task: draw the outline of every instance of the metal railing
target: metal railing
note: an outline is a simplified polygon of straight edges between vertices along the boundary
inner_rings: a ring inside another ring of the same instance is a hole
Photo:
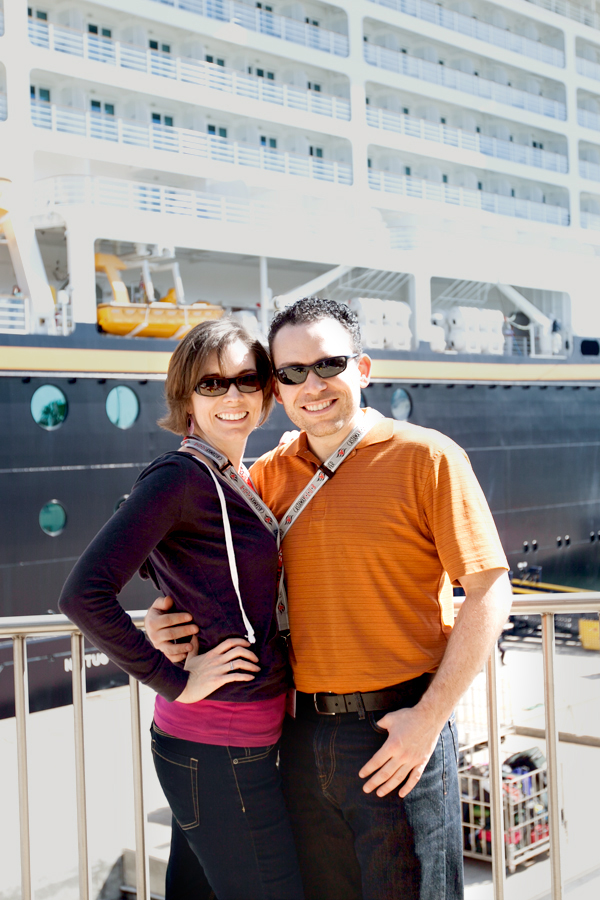
[[[0,618],[0,637],[12,638],[13,648],[18,770],[21,879],[21,900],[32,900],[27,741],[27,722],[28,718],[26,637],[40,634],[71,635],[73,702],[80,900],[90,900],[90,873],[87,834],[87,810],[85,780],[85,745],[84,720],[85,674],[84,639],[76,627],[63,615]],[[560,850],[560,808],[557,722],[556,717],[554,663],[554,614],[600,613],[600,593],[585,592],[521,598],[513,600],[512,614],[539,614],[542,618],[542,649],[543,653],[548,805],[552,889],[552,900],[562,900],[562,889]],[[505,879],[502,769],[498,704],[497,656],[494,652],[487,664],[488,741],[490,761],[490,784],[492,859],[495,900],[505,900]],[[136,883],[138,900],[150,900],[142,770],[139,683],[130,677],[136,852]],[[145,610],[129,613],[137,627],[142,627]]]
[[[526,0],[533,4],[593,28],[600,29],[600,16],[596,13],[579,4],[574,4],[566,0]]]
[[[5,120],[7,116],[7,101],[6,94],[0,92],[0,120]]]
[[[596,80],[600,80],[600,64],[596,62],[578,56],[576,59],[576,68],[578,73]]]
[[[577,120],[579,125],[595,130],[600,130],[600,114],[581,108],[577,108]]]
[[[224,163],[265,170],[270,172],[296,176],[345,185],[352,184],[352,170],[349,165],[311,156],[299,156],[272,148],[231,141],[220,137],[193,130],[158,124],[145,125],[115,117],[39,101],[31,101],[32,122],[35,126],[57,132],[104,140],[126,145],[164,151]]]
[[[348,36],[277,14],[267,10],[234,0],[152,0],[159,3],[188,12],[225,22],[231,22],[255,32],[292,42],[310,48],[342,56],[348,56]]]
[[[0,333],[24,334],[28,334],[30,330],[30,319],[29,300],[21,294],[9,294],[11,295],[0,294]]]
[[[584,160],[579,160],[579,173],[581,177],[596,181],[600,181],[600,164],[594,163]]]
[[[431,62],[377,45],[365,42],[364,47],[365,60],[370,64],[384,69],[468,93],[559,120],[566,120],[566,105],[560,101],[538,95],[455,69],[451,67]]]
[[[425,0],[369,0],[380,5],[477,39],[555,66],[564,67],[565,56],[563,51],[544,43],[530,39],[509,30],[498,27]]]
[[[251,99],[286,107],[299,111],[305,111],[346,121],[350,121],[350,104],[348,100],[324,93],[299,88],[292,85],[278,84],[268,79],[252,76],[205,61],[176,56],[46,22],[30,19],[28,24],[30,41],[36,46],[135,71],[232,94],[247,99]]]
[[[596,230],[600,230],[600,214],[597,214],[585,211],[580,211],[580,222],[582,228]]]
[[[389,192],[411,198],[440,202],[514,217],[563,226],[568,226],[570,219],[569,212],[566,208],[524,199],[432,181],[409,175],[403,175],[369,168],[368,178],[371,189]]]
[[[493,157],[547,170],[562,173],[568,172],[568,156],[533,147],[495,138],[475,132],[468,131],[404,114],[395,113],[382,108],[369,105],[366,108],[367,123],[372,127],[412,137],[420,138],[465,150],[477,152],[489,157]]]

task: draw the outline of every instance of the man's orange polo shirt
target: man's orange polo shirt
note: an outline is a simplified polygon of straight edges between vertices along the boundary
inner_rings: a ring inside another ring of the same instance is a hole
[[[292,664],[297,688],[304,692],[331,691],[337,693],[377,690],[438,669],[453,622],[453,586],[461,576],[495,568],[509,568],[489,508],[464,451],[447,437],[435,431],[385,418],[376,424],[300,514],[282,543],[289,600]],[[279,520],[321,464],[308,448],[305,432],[296,441],[267,453],[252,466],[251,475],[260,494]]]

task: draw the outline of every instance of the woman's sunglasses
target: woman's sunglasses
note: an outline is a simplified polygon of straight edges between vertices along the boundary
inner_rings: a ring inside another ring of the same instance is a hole
[[[322,359],[311,365],[290,365],[275,370],[277,378],[281,383],[288,385],[304,383],[308,376],[308,372],[312,371],[319,377],[324,379],[333,377],[342,373],[347,367],[348,360],[357,358],[357,354],[350,356],[343,355]]]
[[[249,372],[230,378],[219,376],[211,376],[204,379],[196,385],[194,391],[200,395],[214,397],[226,394],[230,388],[231,384],[235,384],[238,390],[243,393],[253,393],[262,390],[263,386],[260,378],[257,372]]]

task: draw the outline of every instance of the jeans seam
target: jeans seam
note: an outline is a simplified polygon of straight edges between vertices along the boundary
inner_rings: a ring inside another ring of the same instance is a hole
[[[184,831],[196,828],[199,824],[199,805],[198,794],[197,773],[198,761],[194,758],[190,758],[190,764],[179,763],[163,755],[157,748],[154,739],[152,742],[152,752],[169,764],[177,766],[181,768],[188,769],[190,773],[192,802],[194,814],[194,821],[185,825],[179,822],[180,828]]]
[[[443,896],[446,896],[447,870],[447,855],[448,851],[447,844],[447,814],[448,792],[448,776],[446,754],[446,743],[443,730],[440,736],[441,741],[443,773],[443,804],[442,817],[443,821],[442,838],[442,850],[444,861],[442,872],[443,884]]]
[[[335,775],[337,766],[336,762],[335,747],[335,740],[340,723],[338,718],[336,719],[331,730],[329,742],[330,766],[330,772],[328,777],[322,787],[323,794],[329,798],[327,799],[334,800],[328,793],[328,789],[332,782]]]
[[[242,811],[245,815],[246,811],[243,798],[239,784],[235,767],[231,754],[229,746],[226,748],[230,760],[232,771],[241,805]]]
[[[256,867],[257,875],[259,879],[264,897],[264,884],[259,857],[257,851],[253,832],[247,817],[245,805],[237,776],[236,767],[229,747],[227,747],[227,752],[230,760],[232,772],[235,781],[236,787],[240,800],[242,811],[244,815],[252,846]],[[265,759],[268,753],[261,755],[260,759]],[[238,763],[244,761],[251,761],[249,760],[242,760],[237,757]],[[275,745],[272,745],[269,749],[269,753]],[[259,757],[253,757],[254,760]]]
[[[262,754],[256,754],[251,756],[247,755],[244,757],[235,757],[238,761],[237,764],[250,763],[256,761],[263,760],[267,758],[273,749],[274,745],[270,745]],[[246,752],[249,748],[245,748]]]

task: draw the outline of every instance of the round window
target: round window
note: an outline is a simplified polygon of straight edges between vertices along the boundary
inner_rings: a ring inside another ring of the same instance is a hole
[[[42,507],[39,514],[39,524],[42,530],[47,534],[51,536],[57,536],[64,530],[67,519],[66,511],[59,501],[55,500],[51,500]]]
[[[132,389],[123,385],[119,385],[111,390],[108,395],[106,401],[106,412],[108,417],[112,424],[121,429],[129,429],[135,422],[139,414],[140,408],[138,398]]]
[[[57,386],[47,384],[39,387],[32,396],[30,406],[32,417],[38,425],[46,430],[53,430],[61,426],[67,416],[68,408],[67,398]]]
[[[407,391],[402,388],[398,388],[393,391],[391,402],[391,410],[393,418],[400,421],[406,421],[410,416],[412,409],[412,404],[410,396]]]

